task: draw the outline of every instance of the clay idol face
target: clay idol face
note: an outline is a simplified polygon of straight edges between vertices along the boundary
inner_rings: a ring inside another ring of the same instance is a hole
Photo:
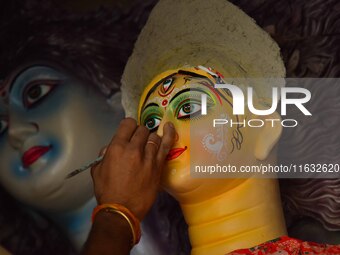
[[[7,84],[8,98],[0,106],[0,180],[2,185],[14,196],[23,202],[41,209],[61,211],[77,208],[93,196],[91,177],[89,171],[77,175],[69,179],[65,179],[68,173],[95,158],[101,148],[107,144],[123,114],[122,108],[111,109],[102,95],[92,87],[61,70],[46,66],[32,66],[18,71]],[[115,99],[119,102],[119,98]]]
[[[193,69],[189,71],[178,71],[168,73],[164,76],[150,84],[145,90],[141,99],[139,114],[139,120],[141,124],[146,126],[152,131],[157,131],[160,135],[164,125],[167,121],[171,121],[174,125],[178,134],[178,138],[173,148],[168,155],[166,166],[162,180],[162,185],[171,193],[176,196],[176,193],[186,192],[196,189],[204,183],[207,184],[204,179],[190,178],[190,155],[194,155],[198,159],[206,165],[210,163],[215,165],[217,161],[224,165],[225,162],[234,163],[242,159],[247,152],[247,148],[242,148],[244,130],[239,126],[218,128],[214,128],[212,124],[214,119],[221,118],[221,114],[228,118],[238,121],[238,116],[232,116],[232,98],[225,91],[213,88],[216,81],[214,77],[204,72]],[[206,95],[207,101],[207,115],[201,115],[201,94]],[[191,133],[195,131],[195,136]]]

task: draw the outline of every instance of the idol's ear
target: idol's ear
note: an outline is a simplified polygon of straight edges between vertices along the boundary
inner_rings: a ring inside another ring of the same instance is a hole
[[[262,118],[264,122],[264,125],[258,135],[255,147],[254,156],[259,160],[265,160],[268,156],[280,138],[282,132],[281,119],[280,115],[276,112],[275,112],[270,115],[262,116],[257,116],[257,118]]]

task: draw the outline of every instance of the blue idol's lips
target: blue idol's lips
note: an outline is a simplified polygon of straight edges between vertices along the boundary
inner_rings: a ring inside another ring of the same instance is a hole
[[[49,145],[50,146],[35,146],[26,151],[22,157],[22,163],[24,168],[28,168],[30,166],[45,154],[53,147]]]

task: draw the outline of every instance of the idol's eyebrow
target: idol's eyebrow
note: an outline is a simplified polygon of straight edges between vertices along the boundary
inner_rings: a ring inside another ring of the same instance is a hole
[[[14,85],[17,81],[20,75],[21,75],[30,68],[29,66],[19,72],[15,74],[16,75],[9,79],[9,81],[10,83],[8,93],[10,94],[14,86]]]
[[[180,71],[179,69],[178,74],[186,75],[196,78],[200,78],[209,79],[209,78],[203,75],[198,74],[193,72],[181,70]]]
[[[209,96],[210,96],[207,92],[202,89],[198,88],[186,88],[188,89],[184,89],[175,94],[170,101],[169,104],[177,97],[186,92],[191,91],[196,91],[201,92],[208,95]]]
[[[146,109],[146,108],[154,106],[159,107],[159,105],[155,103],[151,103],[147,105],[146,105],[143,110],[144,112]]]
[[[38,74],[34,73],[32,77],[31,75],[28,79],[29,81],[23,83],[27,85],[24,87],[28,87],[32,85],[32,83],[43,83],[51,81],[60,81],[65,79],[63,75],[61,76],[57,74],[44,74],[42,75],[40,71]],[[14,87],[14,86],[18,81],[19,77],[26,73],[26,71],[32,68],[34,68],[36,67],[28,66],[25,68],[17,73],[13,77],[9,79],[10,84],[9,89],[9,93],[11,93],[11,92]],[[48,68],[52,68],[52,67],[47,65],[46,67]],[[54,69],[58,72],[59,72],[59,69]],[[41,78],[36,78],[39,77]]]

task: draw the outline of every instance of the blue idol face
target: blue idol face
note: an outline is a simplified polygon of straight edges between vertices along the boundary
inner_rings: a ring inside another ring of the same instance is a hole
[[[90,171],[86,171],[67,179],[65,178],[69,173],[96,158],[101,148],[108,144],[120,121],[124,115],[120,102],[120,93],[115,94],[113,100],[114,107],[109,105],[106,98],[100,93],[96,87],[91,86],[60,69],[53,68],[48,66],[31,66],[19,72],[8,84],[8,101],[0,103],[0,182],[14,197],[27,204],[40,209],[57,212],[75,209],[82,205],[93,196],[93,188]]]

